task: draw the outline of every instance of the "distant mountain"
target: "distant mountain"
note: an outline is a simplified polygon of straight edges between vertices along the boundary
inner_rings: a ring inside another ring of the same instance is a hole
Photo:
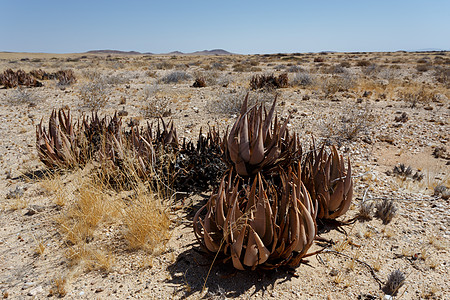
[[[208,50],[198,51],[191,53],[188,54],[190,55],[232,55],[233,53],[227,51],[222,49],[215,49],[211,50]]]
[[[227,51],[222,49],[215,49],[211,50],[208,50],[198,51],[190,53],[185,53],[178,51],[174,51],[167,53],[161,53],[164,55],[232,55],[233,53]],[[107,49],[103,50],[91,50],[84,53],[95,54],[105,54],[126,55],[151,55],[155,53],[147,52],[143,53],[135,51],[126,51],[114,50]]]
[[[128,51],[112,50],[106,49],[108,50],[91,50],[86,52],[86,53],[93,54],[111,54],[128,55],[141,55],[142,53],[135,51]],[[150,53],[144,53],[147,54],[152,54]]]
[[[449,50],[445,50],[437,48],[422,48],[424,49],[409,50],[406,52],[436,52],[447,51]]]
[[[167,53],[167,55],[184,55],[184,53],[179,51],[174,51]]]

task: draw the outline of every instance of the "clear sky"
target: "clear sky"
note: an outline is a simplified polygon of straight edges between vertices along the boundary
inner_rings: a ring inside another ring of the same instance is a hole
[[[419,1],[415,0],[370,0],[348,1],[344,0],[298,1],[253,1],[217,0],[201,1],[192,0],[176,1],[167,1],[65,0],[0,0],[0,51],[69,53],[100,49],[132,50],[141,52],[164,53],[172,51],[192,52],[199,50],[220,48],[236,53],[248,54],[259,53],[339,51],[389,51],[434,48],[450,50],[450,0]]]

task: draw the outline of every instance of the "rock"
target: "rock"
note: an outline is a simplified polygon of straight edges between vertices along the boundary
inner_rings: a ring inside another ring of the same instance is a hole
[[[38,286],[29,291],[27,295],[30,296],[36,296],[38,294],[43,292],[43,288],[42,286]]]
[[[125,109],[121,109],[123,110],[118,111],[118,116],[123,117],[123,116],[127,116],[128,114],[128,113]]]
[[[20,186],[15,186],[17,187],[13,190],[11,189],[6,195],[6,199],[13,199],[22,197],[24,193],[24,188]]]
[[[329,274],[331,276],[337,276],[339,272],[337,269],[333,268],[332,269]]]
[[[364,91],[362,98],[363,97],[368,97],[372,95],[372,92],[370,91]]]
[[[31,216],[39,212],[41,212],[45,209],[44,208],[43,206],[35,205],[31,205],[27,208],[27,212],[23,215],[30,216]]]

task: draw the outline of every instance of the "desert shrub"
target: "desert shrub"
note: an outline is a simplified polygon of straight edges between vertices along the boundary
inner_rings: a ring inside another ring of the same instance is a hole
[[[293,65],[293,66],[288,67],[286,71],[290,73],[294,73],[303,72],[305,71],[301,66],[297,65]]]
[[[197,78],[198,80],[203,79],[205,85],[201,86],[201,81],[196,83],[200,85],[198,86],[192,86],[196,87],[202,87],[206,86],[223,85],[220,82],[222,77],[224,77],[220,72],[213,70],[208,70],[210,71],[206,71],[200,72],[202,71],[195,71],[193,75],[197,82]]]
[[[264,91],[255,92],[253,91],[249,92],[244,90],[235,91],[237,90],[233,90],[230,92],[226,92],[219,95],[219,98],[212,101],[207,105],[207,109],[210,113],[231,114],[239,114],[242,104],[247,94],[248,94],[248,107],[252,106],[259,103],[263,103],[267,104],[272,102],[275,96],[273,93]]]
[[[412,88],[407,88],[402,91],[399,92],[399,97],[404,101],[408,103],[409,103],[411,108],[415,108],[419,103],[422,104],[426,104],[432,101],[436,96],[435,92],[433,90],[422,87],[410,87]]]
[[[233,77],[228,74],[222,74],[222,75],[216,78],[215,79],[216,83],[214,84],[224,87],[228,87],[230,83],[234,82],[233,81]]]
[[[332,116],[325,122],[324,122],[321,130],[323,135],[328,142],[341,144],[342,142],[355,140],[358,138],[368,135],[374,126],[376,120],[376,116],[373,113],[372,109],[368,106],[356,107],[345,106]]]
[[[19,86],[12,92],[10,99],[10,103],[19,105],[20,104],[27,104],[30,106],[36,106],[37,103],[39,99],[37,95],[35,94],[33,90]]]
[[[159,62],[154,65],[156,69],[165,70],[173,69],[174,65],[175,64],[165,61],[161,61],[163,62]]]
[[[179,83],[180,81],[184,81],[188,80],[192,78],[193,77],[184,71],[174,71],[170,73],[162,78],[161,81],[162,82],[167,84],[172,83]]]
[[[70,85],[76,82],[76,78],[74,73],[73,70],[67,69],[69,70],[61,70],[57,72],[56,71],[55,77],[58,81],[57,85],[60,86],[65,86]]]
[[[346,61],[344,61],[339,64],[339,65],[344,68],[350,68],[351,66],[350,62]]]
[[[379,66],[376,64],[369,64],[371,65],[364,67],[366,68],[362,68],[362,72],[363,74],[368,76],[376,74],[379,72]]]
[[[356,66],[365,67],[369,66],[370,64],[371,66],[371,62],[370,62],[366,60],[360,60],[356,62]]]
[[[109,90],[107,84],[103,80],[99,79],[92,82],[87,83],[81,86],[79,92],[79,96],[83,103],[83,106],[88,108],[93,111],[97,111],[105,106],[109,98],[108,94]]]
[[[222,71],[226,70],[227,66],[222,63],[218,62],[215,62],[211,64],[211,69],[215,70],[219,70]]]
[[[92,70],[88,69],[89,70],[85,70],[81,71],[82,76],[90,81],[92,81],[99,80],[102,76],[101,72],[100,72],[96,69]]]
[[[323,62],[326,60],[322,57],[315,57],[313,61],[316,62]]]
[[[438,66],[440,67],[436,67],[434,72],[433,75],[436,81],[437,81],[443,84],[448,87],[450,86],[450,68],[446,67],[444,67]]]
[[[260,75],[258,74],[253,76],[250,81],[250,87],[252,90],[261,89],[269,89],[283,88],[288,86],[289,82],[288,78],[287,73],[283,73],[282,75],[276,76],[272,74],[268,75],[263,75],[265,74]]]
[[[159,117],[166,116],[170,115],[169,105],[171,101],[169,97],[160,94],[161,90],[159,86],[156,83],[152,85],[146,85],[143,89],[142,95],[141,97],[144,104],[141,110],[144,117],[149,118]]]
[[[428,64],[430,62],[430,58],[428,57],[423,57],[417,60],[418,65],[419,64]]]
[[[116,73],[102,76],[102,79],[106,84],[111,85],[127,84],[131,82],[130,74],[126,73],[127,72],[123,72],[121,73]]]
[[[433,67],[430,64],[426,63],[421,63],[416,66],[416,70],[419,72],[424,72],[428,71]]]
[[[322,72],[326,74],[341,74],[347,72],[346,68],[342,67],[339,63],[338,65],[333,65],[328,67],[324,67]]]
[[[314,84],[315,83],[315,79],[313,75],[310,72],[304,71],[300,72],[297,72],[292,80],[292,84],[294,85],[305,86],[310,86]]]
[[[282,71],[286,69],[287,67],[287,66],[283,64],[280,64],[273,67],[273,69],[277,71]]]
[[[338,92],[343,92],[347,91],[355,86],[356,82],[354,77],[347,73],[343,73],[345,74],[339,75],[340,76],[334,75],[335,76],[325,78],[322,83],[322,89],[325,94],[326,97],[333,95]]]

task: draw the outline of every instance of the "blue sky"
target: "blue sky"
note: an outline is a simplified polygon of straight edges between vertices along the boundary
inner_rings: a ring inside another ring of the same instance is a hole
[[[393,0],[365,1],[327,1],[244,1],[224,0],[194,1],[148,1],[82,0],[74,1],[0,0],[0,26],[2,33],[0,40],[0,51],[65,53],[82,52],[95,49],[133,50],[143,52],[163,53],[177,50],[184,52],[220,48],[236,53],[249,54],[258,53],[340,51],[389,51],[434,48],[450,50],[450,0],[414,1]]]

